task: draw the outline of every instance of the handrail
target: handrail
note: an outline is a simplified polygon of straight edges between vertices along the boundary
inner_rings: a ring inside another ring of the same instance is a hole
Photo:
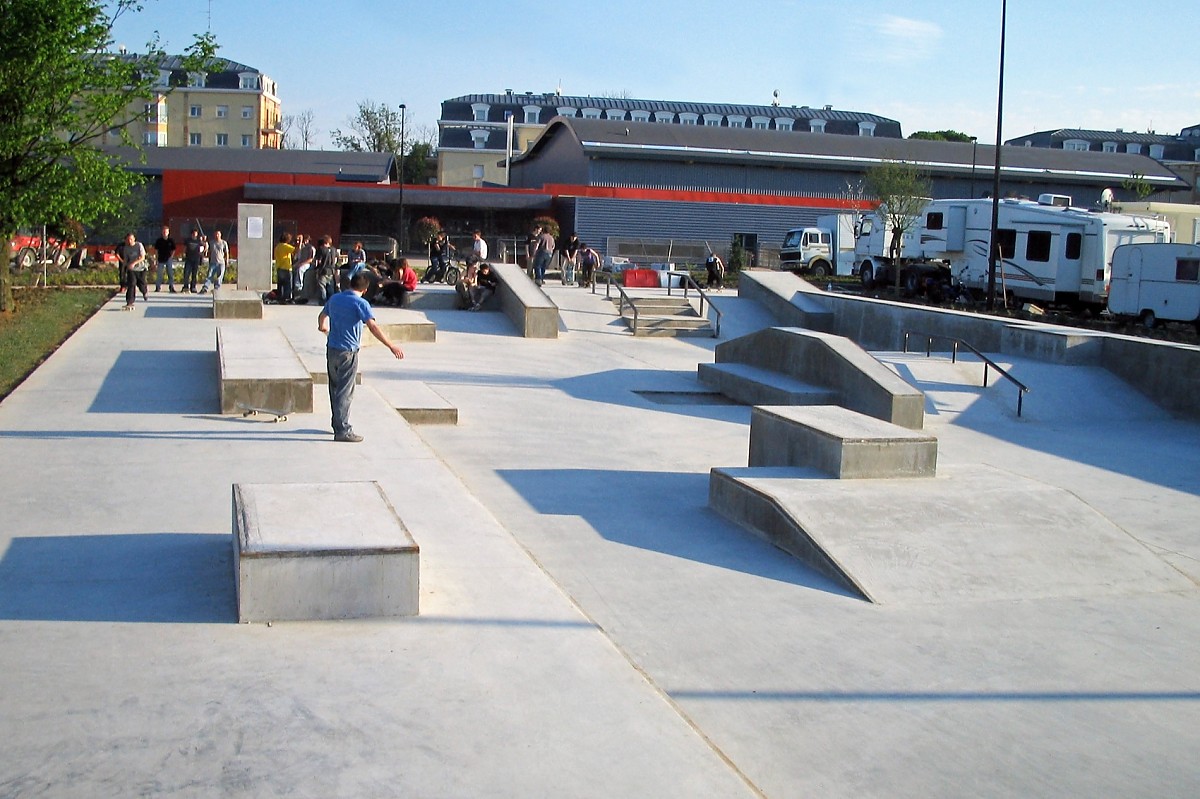
[[[707,301],[710,309],[716,312],[714,338],[720,338],[720,332],[722,312],[711,300],[688,271],[669,271],[667,275],[672,276],[676,275],[682,278],[684,298],[689,299],[688,294],[689,286],[694,287],[700,298],[699,314],[703,318],[707,318],[705,314],[705,302]],[[673,283],[669,276],[667,288],[668,296],[671,296]]]
[[[633,313],[633,322],[632,331],[636,336],[639,318],[638,310],[631,297],[625,292],[624,287],[615,281],[616,273],[594,270],[591,288],[592,294],[596,293],[596,278],[603,278],[606,283],[606,299],[611,300],[611,288],[615,285],[620,295],[621,299],[618,309],[619,316],[624,316],[624,308],[627,302]]]
[[[958,347],[961,345],[972,351],[984,363],[983,380],[983,387],[988,387],[988,371],[989,367],[996,370],[1000,375],[1018,387],[1017,416],[1021,418],[1023,406],[1023,395],[1031,390],[1024,384],[969,343],[954,337],[906,330],[903,334],[904,339],[904,353],[909,353],[908,344],[910,335],[923,336],[927,338],[926,356],[931,357],[933,339],[937,339],[952,342],[952,363],[956,362]]]

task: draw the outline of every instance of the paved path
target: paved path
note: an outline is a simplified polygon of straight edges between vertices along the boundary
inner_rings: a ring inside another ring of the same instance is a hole
[[[1105,373],[1009,361],[1034,389],[1018,422],[1003,388],[971,388],[966,372],[907,355],[883,358],[929,393],[927,424],[940,438],[939,466],[947,473],[1011,473],[1031,489],[1013,496],[1013,518],[1036,517],[1049,499],[1068,494],[1081,515],[1072,524],[1133,554],[1095,553],[1105,569],[1144,565],[1148,579],[1054,590],[1056,570],[1094,567],[1089,551],[1047,541],[1045,552],[1068,552],[1069,564],[1045,558],[1035,536],[1019,540],[1015,586],[1004,571],[977,570],[969,592],[922,591],[902,562],[875,565],[889,583],[905,588],[888,604],[868,605],[707,509],[708,469],[746,464],[749,409],[705,402],[694,368],[712,357],[713,339],[633,339],[599,296],[549,284],[568,330],[557,340],[520,339],[501,313],[430,312],[438,342],[407,345],[402,363],[371,347],[352,415],[363,445],[332,444],[326,395],[317,387],[316,412],[278,424],[217,415],[213,326],[204,298],[162,294],[130,315],[111,302],[0,407],[0,796],[573,796],[1194,796],[1200,777],[1200,591],[1200,425],[1171,420]],[[230,559],[230,485],[235,482],[378,479],[422,548],[421,617],[417,619],[236,625]],[[949,489],[910,506],[908,526],[961,536],[966,550],[1006,508]],[[459,408],[459,425],[410,427],[385,402],[391,382],[419,379]],[[318,346],[314,308],[271,306],[262,324],[279,324],[302,351]],[[759,307],[722,295],[727,338],[771,323]],[[887,521],[890,486],[864,486],[846,499],[846,513]],[[1086,519],[1103,518],[1103,536]]]

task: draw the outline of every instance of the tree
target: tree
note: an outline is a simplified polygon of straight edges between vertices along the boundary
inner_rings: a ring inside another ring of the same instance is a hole
[[[143,180],[118,160],[98,149],[110,131],[117,131],[125,144],[134,144],[127,128],[143,118],[129,113],[130,104],[148,101],[164,89],[157,86],[159,60],[164,56],[155,40],[144,57],[111,54],[111,25],[123,14],[141,9],[136,0],[2,0],[5,34],[0,39],[0,304],[0,313],[12,313],[11,237],[21,229],[46,224],[62,228],[69,220],[86,225],[120,212],[132,188]],[[200,34],[185,52],[184,69],[199,71],[216,50],[212,36]]]
[[[1154,188],[1145,178],[1144,174],[1132,173],[1122,181],[1122,187],[1127,191],[1134,195],[1137,200],[1141,201],[1154,192]]]
[[[928,174],[912,163],[900,161],[884,161],[866,171],[865,178],[867,188],[880,203],[879,214],[893,234],[890,246],[893,278],[897,295],[900,289],[900,273],[899,264],[903,236],[919,216],[928,202],[931,191],[931,182]]]
[[[315,124],[315,115],[311,108],[296,114],[294,118],[295,136],[299,149],[307,150],[312,146],[319,131]]]
[[[398,107],[394,107],[364,99],[358,103],[357,113],[347,120],[347,130],[337,129],[330,132],[335,147],[348,151],[378,153],[399,153],[401,149],[401,112]]]
[[[943,130],[939,131],[919,131],[911,134],[908,139],[959,142],[972,142],[972,137],[964,133],[952,130]]]

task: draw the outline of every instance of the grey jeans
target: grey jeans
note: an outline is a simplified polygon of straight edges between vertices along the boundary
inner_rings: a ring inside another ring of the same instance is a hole
[[[354,391],[359,350],[343,350],[327,348],[327,365],[332,427],[335,436],[345,436],[353,432],[349,419],[349,413]]]

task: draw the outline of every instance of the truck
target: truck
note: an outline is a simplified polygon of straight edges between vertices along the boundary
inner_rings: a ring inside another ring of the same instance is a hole
[[[1036,200],[1008,199],[999,202],[997,236],[999,259],[995,286],[1006,297],[1101,311],[1107,303],[1112,254],[1122,244],[1168,242],[1171,228],[1165,220],[1143,216],[1095,211],[1074,207],[1069,196],[1044,194]],[[904,235],[900,251],[903,281],[910,290],[926,279],[932,269],[945,269],[959,288],[978,293],[986,289],[989,281],[992,203],[991,199],[947,199],[930,201],[914,224]],[[889,266],[890,236],[869,234],[866,220],[859,241],[859,272],[865,283],[878,278],[880,265]]]
[[[1136,319],[1149,329],[1165,321],[1193,323],[1200,333],[1200,245],[1180,243],[1150,243],[1118,245],[1113,254],[1108,309],[1117,318]]]
[[[849,275],[854,273],[856,232],[858,217],[851,212],[818,216],[815,226],[792,228],[786,232],[779,254],[780,261],[779,268],[822,279],[831,275]]]
[[[896,230],[884,207],[862,218],[859,228],[854,257],[856,266],[854,271],[865,288],[894,283],[898,269],[902,288],[911,295],[935,287],[939,290],[948,289],[951,283],[950,271],[947,263],[926,253],[920,244],[924,237],[921,230],[925,222],[925,215],[921,216],[901,234],[900,240],[896,241]]]

